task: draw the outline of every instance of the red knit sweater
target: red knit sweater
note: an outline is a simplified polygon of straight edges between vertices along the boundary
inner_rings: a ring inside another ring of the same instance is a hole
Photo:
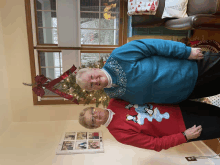
[[[163,149],[167,149],[181,144],[187,142],[184,136],[181,132],[185,131],[186,129],[180,109],[178,105],[160,105],[152,104],[154,112],[151,117],[148,112],[142,113],[137,113],[134,107],[131,107],[130,110],[124,107],[130,103],[120,100],[111,99],[108,108],[112,110],[115,114],[112,119],[112,120],[107,128],[110,132],[116,139],[118,141],[124,144],[135,146],[141,148],[149,149],[154,150],[159,152]],[[142,106],[138,108],[143,110]]]

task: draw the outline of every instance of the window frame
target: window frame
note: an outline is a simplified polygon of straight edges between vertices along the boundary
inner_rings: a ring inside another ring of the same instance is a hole
[[[58,46],[58,44],[40,44],[39,40],[38,29],[37,14],[37,7],[36,0],[34,0],[33,4],[34,2],[34,9],[35,19],[35,23],[36,37],[37,45],[38,45],[41,46],[39,45],[45,46],[43,45],[48,46]],[[51,11],[55,12],[52,10],[42,10],[40,11],[44,11],[53,12]],[[43,27],[42,28],[43,30]]]
[[[118,30],[119,34],[119,38],[118,45],[114,45],[117,46],[122,44],[122,41],[120,35],[122,35],[122,30],[120,26],[121,24],[121,19],[123,19],[122,15],[123,17],[122,13],[121,15],[120,13],[121,9],[122,9],[121,6],[123,6],[123,1],[119,0],[120,2],[120,6],[119,12],[112,12],[110,13],[116,14],[120,14],[119,21],[119,30],[118,28],[119,32]],[[81,11],[80,14],[81,16],[81,13],[99,13],[97,14],[106,13],[103,11]],[[99,29],[95,28],[81,28],[80,26],[80,30],[83,29],[95,30],[99,30],[99,34],[100,34],[100,30],[116,30],[114,29],[101,29],[97,28]],[[92,46],[99,46],[108,47],[112,47],[112,45],[104,45],[88,44],[83,44],[81,45]],[[101,2],[100,0],[99,5],[99,9],[101,4]],[[100,16],[99,18],[99,25],[100,23]]]
[[[58,44],[39,44],[38,30],[37,23],[37,19],[36,0],[25,0],[25,9],[26,17],[27,35],[28,39],[29,55],[30,60],[31,78],[31,82],[35,84],[35,78],[37,74],[37,69],[40,72],[39,58],[37,62],[35,52],[43,51],[46,52],[46,51],[51,52],[60,52],[63,50],[80,50],[80,53],[110,53],[116,48],[121,46],[126,43],[127,43],[127,18],[128,20],[127,13],[127,2],[124,0],[120,0],[120,6],[119,27],[119,44],[117,45],[83,45],[82,43],[81,47],[59,47]],[[41,97],[50,99],[52,97],[59,99],[59,97],[60,97],[61,100],[45,100],[39,99],[39,97],[33,92],[32,91],[33,100],[33,104],[36,105],[46,105],[67,104],[76,104],[59,96],[46,96]],[[78,103],[83,104],[85,104],[84,103],[83,99]],[[93,101],[89,104],[93,104],[96,102],[94,101]],[[32,3],[34,3],[34,8],[32,7]],[[34,12],[34,18],[31,17]],[[35,27],[35,34],[33,31]],[[32,19],[36,19],[34,20],[32,22]]]
[[[39,74],[41,74],[41,68],[42,70],[40,59],[40,52],[59,52],[60,53],[61,51],[47,50],[41,51],[43,50],[37,50],[38,64],[39,70]],[[55,68],[63,68],[61,66],[59,67],[52,67]],[[60,56],[60,54],[58,55]],[[45,68],[47,68],[46,66]]]

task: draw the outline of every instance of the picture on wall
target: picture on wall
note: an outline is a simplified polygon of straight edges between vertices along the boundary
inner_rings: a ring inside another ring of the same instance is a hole
[[[82,153],[103,153],[104,151],[102,137],[102,132],[65,132],[62,137],[57,149],[56,154],[59,155],[64,155]]]

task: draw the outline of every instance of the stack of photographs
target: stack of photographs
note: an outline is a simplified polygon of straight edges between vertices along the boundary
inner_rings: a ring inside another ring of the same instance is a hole
[[[102,137],[102,132],[65,132],[57,149],[56,154],[59,155],[75,154],[80,153],[103,153],[104,151]]]

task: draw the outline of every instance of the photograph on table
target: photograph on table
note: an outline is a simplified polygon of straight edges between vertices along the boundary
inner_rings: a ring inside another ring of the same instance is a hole
[[[64,140],[75,140],[76,134],[75,132],[67,132],[66,131]]]
[[[102,132],[96,132],[98,131],[92,132],[88,132],[78,131],[80,132],[74,131],[69,131],[63,133],[60,141],[58,146],[56,150],[56,154],[59,155],[69,155],[73,154],[92,153],[102,153],[104,152],[104,148],[102,138]]]
[[[88,144],[88,148],[91,149],[100,149],[100,141],[98,140],[89,140]]]
[[[89,140],[90,139],[99,139],[99,132],[92,132],[88,133]]]
[[[79,150],[83,149],[87,149],[87,141],[76,141],[76,149],[81,149]]]
[[[64,141],[62,147],[61,151],[62,150],[73,150],[74,148],[74,141]]]
[[[83,140],[87,139],[87,132],[77,132],[77,140]]]

